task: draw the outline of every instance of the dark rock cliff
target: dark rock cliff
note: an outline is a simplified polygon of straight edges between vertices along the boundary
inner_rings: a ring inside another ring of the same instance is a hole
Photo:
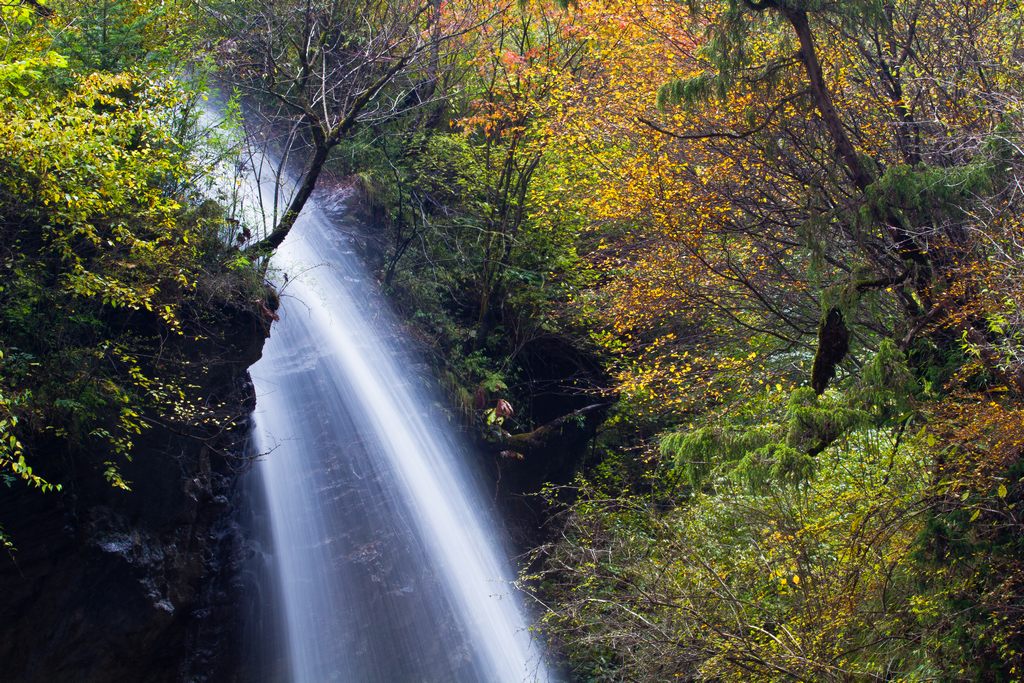
[[[242,417],[232,428],[214,432],[155,426],[137,440],[134,460],[121,468],[133,491],[114,491],[100,478],[66,471],[64,492],[43,494],[19,486],[0,492],[0,516],[18,551],[0,556],[0,681],[230,681],[238,669],[239,570],[246,552],[237,526],[233,500],[239,476],[246,468],[247,417]],[[236,416],[247,416],[256,399],[246,369],[260,357],[267,323],[250,310],[229,307],[221,312],[217,334],[187,352],[204,402]],[[61,457],[70,471],[74,458]]]

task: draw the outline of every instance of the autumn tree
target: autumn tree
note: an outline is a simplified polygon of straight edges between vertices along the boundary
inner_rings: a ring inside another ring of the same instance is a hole
[[[949,6],[942,17],[930,3],[809,3],[768,0],[690,4],[692,15],[707,27],[708,36],[697,54],[707,64],[697,75],[664,84],[659,93],[661,105],[693,103],[705,97],[734,97],[738,89],[751,89],[781,102],[806,98],[817,114],[814,124],[827,137],[841,176],[828,205],[832,221],[846,234],[847,243],[863,242],[852,250],[860,255],[867,270],[847,279],[845,286],[853,300],[873,289],[893,290],[904,313],[902,342],[905,347],[930,323],[962,304],[941,293],[957,287],[957,263],[966,245],[963,209],[984,194],[999,195],[1002,186],[999,168],[1008,161],[998,124],[1007,113],[1004,102],[981,107],[981,115],[956,132],[935,117],[935,96],[954,108],[965,104],[963,97],[990,98],[990,79],[1002,70],[979,63],[985,22],[995,19],[996,7],[977,8],[967,3]],[[818,352],[812,371],[812,384],[820,393],[847,352],[849,332],[842,307],[829,304],[819,328]],[[960,93],[948,92],[940,77],[950,55],[967,61],[979,80],[967,83]],[[963,42],[943,57],[927,46],[928,41],[939,40],[952,21],[962,21]],[[838,40],[852,46],[850,55],[832,54],[833,83],[829,82],[819,43]],[[847,90],[848,82],[864,83],[874,102],[856,98],[837,102],[833,90]],[[825,222],[808,216],[806,226],[810,239],[829,242]],[[768,57],[757,45],[767,38],[779,47]],[[981,321],[973,320],[964,332],[974,337]],[[881,134],[889,145],[872,142],[873,134]],[[958,145],[949,145],[949,135],[961,135]],[[799,67],[802,77],[794,81],[792,68]]]
[[[1020,418],[1018,294],[1006,279],[1020,264],[1020,71],[1012,56],[1018,48],[1019,12],[1007,3],[579,3],[574,11],[600,58],[564,96],[564,135],[591,167],[576,170],[564,200],[584,206],[598,243],[589,258],[601,276],[572,301],[612,357],[622,396],[612,434],[628,419],[657,437],[607,446],[607,458],[583,478],[554,543],[541,549],[553,633],[565,639],[583,676],[644,679],[844,680],[887,676],[992,679],[1015,670],[1022,650],[1019,629],[1000,626],[1019,611],[1022,557],[1008,539],[1017,527],[1021,439],[1011,437]]]

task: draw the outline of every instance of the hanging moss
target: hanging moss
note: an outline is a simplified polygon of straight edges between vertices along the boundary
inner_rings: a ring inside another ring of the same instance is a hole
[[[746,485],[753,492],[763,491],[767,487],[781,484],[798,485],[808,481],[813,475],[816,469],[816,459],[810,455],[780,443],[771,443],[757,449],[747,452],[731,471],[730,476]]]
[[[852,410],[834,400],[822,400],[811,388],[803,387],[793,392],[787,409],[788,427],[785,446],[810,455],[816,455],[851,428],[869,422],[868,416],[857,410]]]
[[[660,445],[662,455],[672,460],[676,468],[682,471],[686,480],[693,486],[698,486],[705,481],[716,465],[739,462],[750,453],[779,440],[783,431],[776,425],[767,425],[744,428],[730,428],[706,427],[685,432],[669,433],[662,438]]]
[[[838,440],[857,430],[879,427],[897,420],[906,420],[912,413],[914,400],[920,388],[908,367],[905,356],[894,343],[886,341],[865,366],[860,380],[844,392],[817,393],[814,387],[799,387],[791,393],[782,423],[769,422],[756,425],[719,425],[666,434],[660,441],[661,454],[669,460],[691,486],[701,486],[713,473],[734,478],[755,490],[771,484],[800,484],[813,475],[817,464],[817,456]]]
[[[690,106],[698,102],[708,99],[721,89],[720,79],[714,74],[703,73],[697,76],[686,79],[678,79],[670,81],[659,88],[657,94],[657,107],[662,110],[674,105]]]
[[[839,308],[833,307],[826,314],[819,325],[817,349],[811,370],[811,385],[817,394],[823,393],[828,384],[835,376],[837,366],[845,357],[849,349],[850,334],[842,312]]]
[[[921,391],[921,386],[909,368],[905,354],[890,340],[884,340],[876,353],[864,368],[856,392],[853,396],[853,404],[865,411],[872,413],[877,421],[881,423],[904,414],[910,409],[914,399]]]

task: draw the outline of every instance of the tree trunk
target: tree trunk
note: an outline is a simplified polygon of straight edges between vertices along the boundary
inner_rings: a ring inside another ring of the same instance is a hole
[[[877,175],[864,166],[851,140],[845,130],[825,82],[806,11],[782,7],[782,12],[794,29],[800,43],[800,58],[810,83],[814,103],[833,141],[838,155],[843,162],[851,179],[859,190],[863,192],[878,179]],[[927,287],[930,281],[931,264],[929,258],[917,243],[901,216],[889,206],[878,211],[875,217],[883,226],[892,241],[901,259],[912,263],[916,267],[912,278],[919,296],[924,300],[928,300]]]
[[[526,455],[546,448],[557,436],[562,427],[575,420],[608,406],[607,402],[589,405],[571,412],[536,428],[530,432],[514,434],[502,433],[500,439],[493,446],[522,455]]]
[[[305,121],[311,125],[314,144],[314,153],[303,172],[301,183],[287,210],[270,234],[247,251],[254,253],[258,256],[267,254],[280,246],[294,225],[303,207],[311,196],[331,150],[355,128],[358,116],[377,96],[392,79],[410,63],[420,48],[418,47],[405,54],[391,66],[373,83],[352,100],[345,114],[335,126],[328,127],[328,119],[318,120],[314,114],[307,112]]]
[[[259,255],[267,254],[278,248],[293,227],[302,209],[314,190],[319,177],[326,162],[332,146],[326,141],[317,141],[313,155],[310,159],[303,173],[301,182],[287,209],[270,234],[249,249]]]
[[[800,46],[800,57],[808,77],[814,102],[834,142],[836,150],[846,167],[854,184],[863,192],[876,178],[864,166],[843,126],[825,82],[821,66],[818,59],[807,12],[803,10],[784,8],[783,13],[796,32]]]

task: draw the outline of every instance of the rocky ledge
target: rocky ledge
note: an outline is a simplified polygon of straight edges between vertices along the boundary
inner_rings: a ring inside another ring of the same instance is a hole
[[[231,307],[220,312],[217,337],[197,344],[187,353],[204,401],[240,418],[232,427],[214,432],[155,426],[138,439],[133,460],[121,468],[133,491],[113,490],[99,477],[74,472],[76,458],[58,451],[47,455],[63,463],[64,492],[43,494],[16,486],[0,494],[0,519],[18,547],[14,554],[0,553],[0,676],[4,681],[230,681],[238,669],[239,572],[247,553],[237,526],[234,499],[240,476],[246,469],[247,420],[255,399],[247,369],[261,354],[268,323],[255,311]]]

